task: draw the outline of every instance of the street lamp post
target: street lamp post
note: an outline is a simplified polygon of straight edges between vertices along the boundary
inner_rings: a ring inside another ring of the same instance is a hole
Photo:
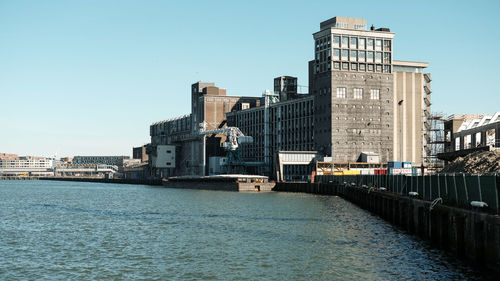
[[[399,129],[400,134],[399,139],[400,145],[399,158],[400,162],[403,162],[402,155],[403,146],[402,133],[402,119],[403,121],[402,112],[402,105],[404,100],[403,99],[398,102],[399,113],[400,125],[400,131]]]

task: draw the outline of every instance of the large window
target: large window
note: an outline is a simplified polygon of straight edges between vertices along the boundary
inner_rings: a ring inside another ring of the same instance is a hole
[[[374,52],[370,51],[368,52],[367,53],[367,62],[373,62],[374,60]]]
[[[340,49],[333,49],[333,59],[335,60],[339,60],[340,58]]]
[[[343,49],[342,52],[342,60],[348,60],[349,50]]]
[[[344,87],[337,87],[336,90],[336,97],[339,98],[346,98],[346,88]]]
[[[351,37],[350,40],[350,48],[355,49],[357,48],[357,37]]]
[[[333,46],[337,48],[340,47],[340,36],[333,36]]]
[[[370,99],[375,100],[379,100],[380,98],[380,90],[378,89],[370,89]]]
[[[366,43],[366,39],[364,38],[360,38],[359,41],[359,49],[365,49],[366,45],[365,47]]]
[[[376,41],[375,39],[375,50],[382,50],[382,41],[381,39],[377,39]]]
[[[376,52],[375,57],[375,62],[377,63],[381,63],[382,61],[382,52]]]
[[[372,50],[373,50],[374,46],[374,39],[367,39],[367,49]]]
[[[363,62],[367,61],[366,60],[366,51],[359,51],[358,54],[358,61]]]
[[[350,53],[350,61],[356,61],[357,59],[357,51],[353,50],[351,50]]]
[[[384,56],[383,62],[388,64],[391,63],[391,53],[386,52],[385,51]]]
[[[348,45],[349,37],[342,37],[342,43],[341,47],[344,48],[348,48]]]
[[[362,99],[363,97],[363,89],[361,88],[355,88],[354,91],[354,99]]]
[[[391,51],[391,41],[389,40],[384,40],[384,51]]]

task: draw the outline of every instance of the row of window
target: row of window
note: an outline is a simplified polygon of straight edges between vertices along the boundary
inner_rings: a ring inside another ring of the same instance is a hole
[[[336,90],[336,97],[339,98],[347,98],[347,88],[345,87],[337,87]],[[363,99],[363,89],[361,88],[354,88],[353,93],[353,99]],[[375,100],[379,100],[380,98],[380,89],[370,89],[370,99]]]
[[[348,36],[332,35],[333,47],[337,48],[341,48],[367,50],[374,50],[379,51],[383,50],[387,51],[391,51],[392,44],[391,40],[387,40],[371,38],[367,38],[354,36]],[[327,37],[316,40],[316,50],[328,48],[330,47],[330,37]]]
[[[387,64],[391,63],[391,52],[384,52],[362,51],[342,49],[333,49],[333,59],[336,60],[350,61],[357,62],[355,61],[364,62],[371,62],[382,63],[382,62]]]
[[[339,62],[335,61],[333,64],[333,69],[335,70],[358,71],[367,72],[390,73],[392,69],[391,65],[371,64],[357,63]],[[317,65],[315,69],[315,73],[318,73],[331,70],[331,63],[329,62],[323,64]]]

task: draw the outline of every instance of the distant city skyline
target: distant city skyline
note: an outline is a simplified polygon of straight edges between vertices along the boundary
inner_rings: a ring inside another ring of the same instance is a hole
[[[475,6],[463,1],[422,1],[414,5],[393,1],[358,1],[355,5],[347,2],[319,1],[297,3],[293,1],[254,1],[251,5],[229,1],[173,3],[166,1],[0,1],[0,96],[3,104],[0,113],[0,153],[13,153],[23,155],[69,157],[77,155],[132,155],[132,148],[149,142],[149,126],[154,122],[182,115],[190,110],[190,85],[197,81],[210,81],[223,88],[232,96],[260,96],[265,89],[273,89],[273,78],[283,75],[296,76],[301,87],[308,85],[307,62],[313,58],[313,32],[317,31],[321,21],[337,16],[364,18],[370,26],[390,28],[395,34],[394,59],[428,62],[432,79],[432,110],[446,114],[479,113],[493,113],[500,110],[500,97],[496,89],[496,67],[500,62],[494,51],[499,43],[496,16],[500,3],[496,1],[480,1]]]

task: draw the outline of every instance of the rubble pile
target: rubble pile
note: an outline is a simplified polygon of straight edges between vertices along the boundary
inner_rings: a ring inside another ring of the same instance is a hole
[[[442,169],[441,173],[470,173],[474,174],[479,173],[500,173],[500,149],[495,151],[488,151],[478,152],[472,153],[464,157],[460,157],[456,159]]]

